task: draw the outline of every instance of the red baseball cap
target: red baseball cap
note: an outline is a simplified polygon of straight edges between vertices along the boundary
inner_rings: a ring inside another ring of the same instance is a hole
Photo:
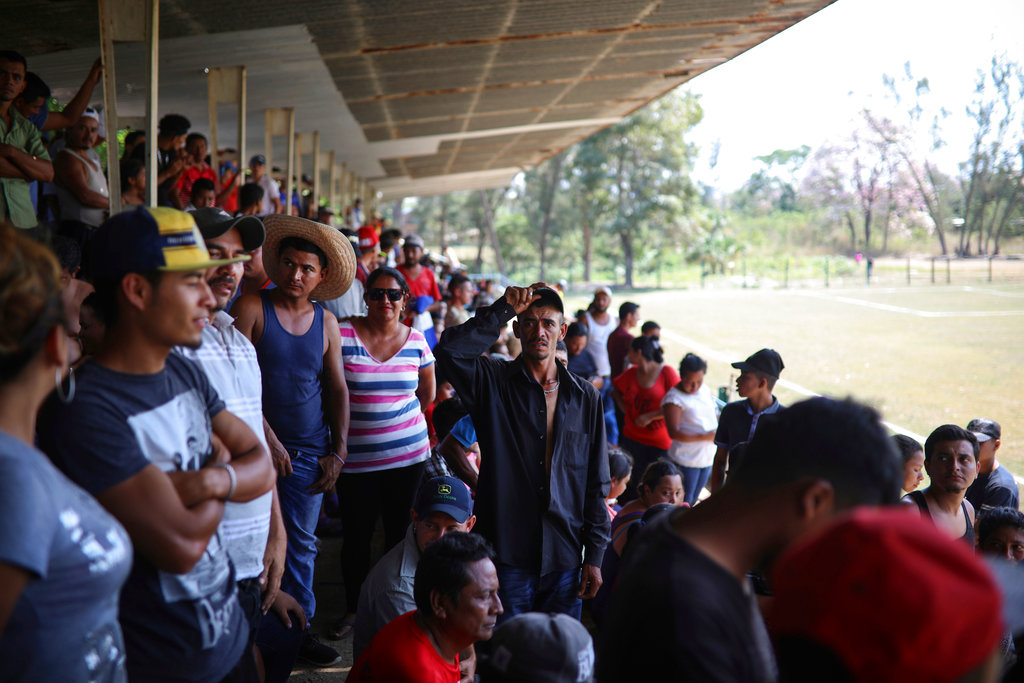
[[[767,621],[775,641],[792,636],[821,645],[838,657],[854,681],[891,682],[955,680],[982,664],[993,653],[1004,634],[1001,592],[990,570],[965,542],[951,538],[915,509],[892,507],[857,509],[791,548],[779,561],[774,571],[775,603]]]
[[[361,250],[371,248],[379,243],[379,237],[375,229],[367,225],[365,225],[358,230],[358,245]]]

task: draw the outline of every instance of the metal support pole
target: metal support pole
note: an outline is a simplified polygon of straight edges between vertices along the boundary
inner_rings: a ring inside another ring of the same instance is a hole
[[[333,210],[338,211],[337,202],[338,197],[337,176],[336,151],[332,150],[328,154],[329,184],[329,205]]]
[[[319,131],[314,131],[312,139],[313,153],[313,184],[311,200],[311,205],[313,214],[313,218],[315,218],[320,199],[320,185],[321,165],[319,145],[320,137]]]
[[[217,176],[218,191],[222,189],[219,184],[220,172],[218,152],[219,148],[217,114],[217,105],[223,103],[235,103],[238,109],[237,126],[238,139],[236,146],[239,173],[235,177],[235,183],[240,182],[246,161],[246,68],[241,66],[211,68],[207,75],[209,111],[210,149],[214,169]]]
[[[111,214],[121,211],[119,152],[117,138],[120,120],[117,113],[117,102],[115,42],[144,42],[147,46],[147,80],[145,124],[149,141],[147,145],[147,201],[151,206],[156,204],[157,180],[157,136],[159,28],[159,0],[150,0],[143,2],[136,0],[98,0],[101,51],[104,68],[104,115],[108,133],[107,168]]]
[[[950,260],[947,256],[946,263],[946,284],[950,284],[951,279],[950,266]]]
[[[267,161],[267,173],[271,173],[273,168],[272,159],[273,139],[276,135],[285,137],[286,143],[286,202],[282,209],[287,213],[290,206],[290,180],[293,174],[295,143],[295,114],[293,108],[265,109],[265,142],[266,148],[264,154]]]
[[[906,266],[906,280],[908,285],[912,284],[911,283],[911,262],[908,256]]]

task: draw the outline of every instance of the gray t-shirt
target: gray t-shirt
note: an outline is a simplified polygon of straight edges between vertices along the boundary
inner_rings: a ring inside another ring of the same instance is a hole
[[[191,361],[171,353],[161,373],[138,375],[117,372],[88,361],[77,372],[77,395],[71,404],[63,404],[52,397],[41,411],[39,433],[40,446],[69,477],[95,496],[130,478],[152,463],[165,472],[199,470],[211,455],[211,418],[225,408],[203,372]],[[142,553],[135,552],[133,569],[121,595],[120,621],[124,632],[130,680],[159,680],[220,681],[242,657],[248,631],[237,598],[234,571],[218,532],[210,538],[204,555],[191,571],[182,575],[159,570]]]
[[[125,649],[118,617],[118,596],[131,568],[131,542],[121,525],[92,498],[62,474],[39,451],[0,431],[0,562],[28,571],[33,577],[23,590],[0,637],[0,681],[125,681]]]

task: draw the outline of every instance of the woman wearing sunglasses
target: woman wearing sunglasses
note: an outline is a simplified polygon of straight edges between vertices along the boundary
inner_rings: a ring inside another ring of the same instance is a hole
[[[65,380],[70,339],[65,332],[57,262],[47,249],[0,221],[0,521],[0,680],[125,681],[123,640],[117,618],[119,594],[131,568],[132,545],[122,526],[90,496],[56,469],[46,457],[32,446],[38,409],[55,387],[60,401],[73,400],[73,377]]]
[[[347,634],[353,625],[361,585],[369,570],[370,542],[378,515],[382,517],[387,549],[401,541],[409,523],[409,513],[421,474],[431,449],[423,411],[432,403],[435,394],[434,359],[422,333],[401,323],[410,294],[406,280],[397,270],[385,267],[373,271],[367,278],[364,297],[368,313],[363,317],[352,317],[340,323],[342,361],[349,391],[351,420],[348,436],[348,459],[337,486],[345,535],[341,558],[348,614],[328,635],[339,638]]]

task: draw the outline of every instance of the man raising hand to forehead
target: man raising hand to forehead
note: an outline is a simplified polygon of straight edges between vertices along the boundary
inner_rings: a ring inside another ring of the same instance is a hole
[[[603,502],[609,483],[602,405],[596,389],[584,379],[573,375],[555,360],[555,348],[566,332],[562,299],[542,282],[526,288],[508,287],[504,296],[462,325],[446,329],[435,351],[440,372],[450,381],[469,410],[476,427],[482,455],[476,508],[478,520],[475,529],[495,544],[504,620],[524,611],[560,612],[580,617],[581,599],[592,597],[601,585],[600,564],[608,541],[609,521]],[[514,316],[513,331],[522,343],[522,355],[511,362],[482,355]]]

